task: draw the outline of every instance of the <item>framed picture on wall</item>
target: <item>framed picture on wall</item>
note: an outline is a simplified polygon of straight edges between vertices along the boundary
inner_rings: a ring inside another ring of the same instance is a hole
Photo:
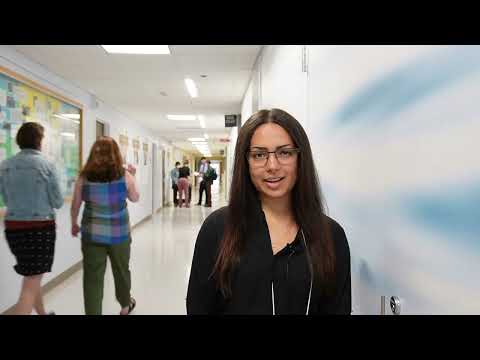
[[[127,162],[127,158],[129,143],[129,139],[126,135],[120,134],[119,137],[120,149],[123,161],[123,163],[125,166]]]
[[[137,167],[139,164],[139,157],[140,145],[140,141],[135,139],[133,140],[132,141],[133,148],[134,154],[134,163]]]

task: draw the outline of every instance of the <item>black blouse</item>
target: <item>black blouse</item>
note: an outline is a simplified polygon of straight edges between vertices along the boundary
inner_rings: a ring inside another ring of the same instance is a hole
[[[225,299],[217,287],[216,279],[211,275],[215,262],[219,244],[223,234],[227,208],[222,208],[212,213],[205,221],[197,237],[189,280],[187,298],[187,314],[273,314],[272,293],[272,281],[274,290],[275,314],[306,314],[310,285],[310,273],[301,231],[297,234],[296,239],[274,255],[272,249],[267,223],[263,212],[259,206],[256,212],[251,212],[249,215],[257,219],[249,229],[245,252],[241,256],[240,263],[235,267],[232,277],[232,298]],[[309,314],[351,314],[351,283],[349,246],[344,231],[340,225],[332,219],[328,218],[332,230],[335,246],[336,266],[335,285],[333,294],[326,296],[314,278]]]
[[[186,177],[190,176],[190,168],[186,166],[182,166],[184,167],[179,168],[179,178],[188,178]]]

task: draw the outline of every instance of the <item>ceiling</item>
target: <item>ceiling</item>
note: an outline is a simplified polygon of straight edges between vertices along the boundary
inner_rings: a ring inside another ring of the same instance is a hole
[[[108,54],[100,45],[15,45],[15,49],[29,58],[91,93],[107,104],[160,135],[166,140],[186,150],[195,150],[186,139],[192,137],[201,137],[205,131],[209,136],[209,143],[212,154],[216,155],[220,149],[225,149],[225,143],[221,143],[218,139],[228,137],[229,131],[224,126],[224,115],[240,113],[242,98],[247,87],[255,61],[262,46],[256,45],[169,45],[171,55],[138,55]],[[166,114],[204,114],[206,129],[202,129],[198,121],[171,121],[166,118]],[[185,88],[184,77],[190,77],[197,85],[199,96],[192,100]],[[206,79],[200,76],[207,75]]]

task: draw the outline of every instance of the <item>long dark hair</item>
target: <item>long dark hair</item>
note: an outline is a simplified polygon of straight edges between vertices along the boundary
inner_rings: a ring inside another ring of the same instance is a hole
[[[96,140],[92,147],[87,162],[79,175],[92,182],[109,182],[120,179],[125,174],[125,170],[123,167],[123,159],[118,145],[114,139],[106,136],[102,136]]]
[[[328,293],[331,288],[332,280],[335,268],[335,257],[333,240],[325,213],[324,203],[308,137],[300,123],[292,116],[286,112],[279,109],[261,110],[252,115],[240,129],[236,143],[234,163],[229,202],[223,239],[222,239],[212,275],[216,278],[218,286],[225,298],[231,296],[231,277],[233,269],[238,262],[245,246],[249,225],[252,219],[245,215],[254,213],[254,207],[258,201],[258,194],[251,180],[248,162],[246,155],[250,147],[252,137],[256,129],[263,124],[270,123],[277,124],[287,131],[294,143],[300,150],[297,162],[297,180],[292,190],[292,204],[295,220],[304,233],[312,262],[315,280],[323,284],[322,288]]]

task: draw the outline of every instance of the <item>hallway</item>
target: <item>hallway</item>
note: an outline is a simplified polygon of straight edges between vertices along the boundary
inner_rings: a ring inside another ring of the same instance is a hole
[[[226,203],[226,194],[232,191],[248,201],[244,186],[239,186],[240,172],[252,159],[252,148],[266,149],[272,154],[290,142],[301,161],[312,159],[310,166],[300,165],[294,180],[304,185],[315,181],[302,181],[316,171],[326,214],[342,226],[349,244],[352,310],[353,315],[480,314],[480,283],[475,275],[480,273],[480,196],[479,135],[480,45],[331,45],[19,45],[0,45],[0,160],[6,163],[22,150],[17,141],[18,130],[27,122],[39,123],[43,128],[41,155],[55,166],[64,205],[44,218],[52,221],[54,212],[57,232],[53,267],[43,276],[46,308],[59,314],[84,314],[82,272],[78,263],[82,258],[80,239],[72,236],[71,208],[76,182],[98,138],[104,135],[116,141],[120,151],[116,159],[127,167],[134,166],[140,201],[128,203],[130,225],[134,228],[131,253],[132,295],[138,301],[134,314],[185,314],[187,284],[197,234],[206,216]],[[23,278],[15,270],[18,261],[3,231],[9,225],[8,193],[0,194],[0,315],[11,312],[20,295]],[[259,110],[280,109],[293,116],[307,138],[252,147],[253,134],[248,133],[257,125]],[[173,202],[172,182],[177,178],[177,163],[188,168],[194,189],[191,209],[164,206]],[[208,160],[218,176],[212,186],[212,208],[196,207],[201,164]],[[111,266],[106,267],[103,314],[119,314],[120,307],[115,298]],[[303,205],[318,200],[311,188],[295,197],[294,209],[309,217],[313,211],[301,210]],[[30,212],[16,219],[28,222],[41,216],[25,201],[18,202]],[[269,187],[287,177],[262,178]],[[12,180],[9,187],[13,193],[20,181]],[[316,224],[296,216],[296,222]],[[33,204],[41,196],[29,196]]]
[[[192,208],[181,208],[167,207],[160,210],[155,216],[141,224],[133,230],[133,237],[131,258],[132,296],[137,300],[137,306],[132,315],[160,314],[167,315],[181,315],[186,314],[185,301],[190,267],[197,234],[204,220],[212,211],[226,205],[221,196],[218,192],[212,192],[212,209],[193,205],[198,197],[198,193],[193,194]],[[63,282],[45,295],[45,305],[48,310],[55,311],[57,315],[83,315],[82,269]],[[116,315],[120,310],[120,306],[115,299],[113,278],[110,266],[108,264],[105,279],[103,310],[104,315]]]

